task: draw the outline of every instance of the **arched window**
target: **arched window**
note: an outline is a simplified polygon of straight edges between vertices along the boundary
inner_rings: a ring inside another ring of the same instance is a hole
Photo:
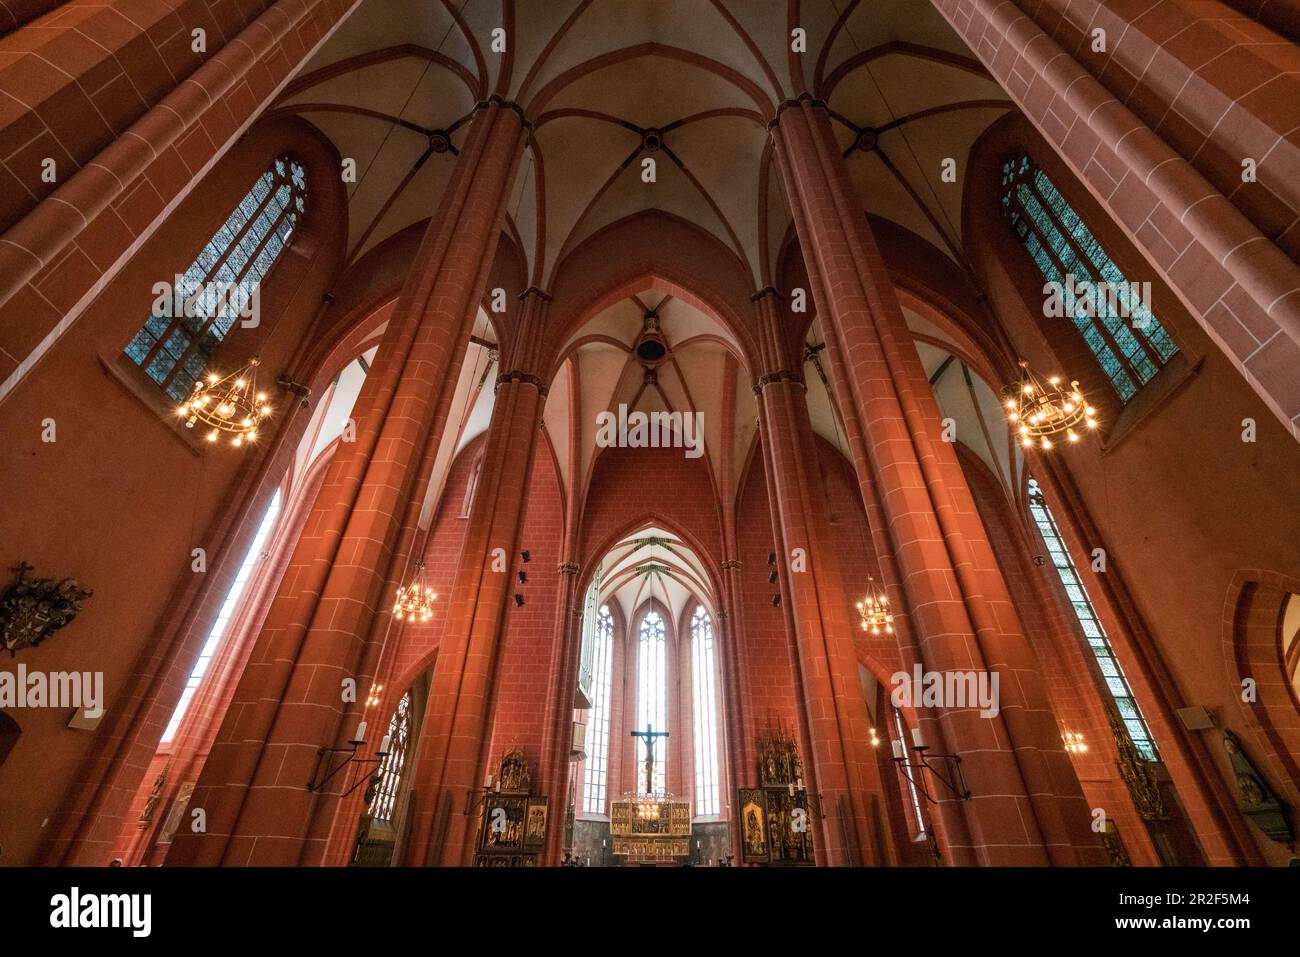
[[[584,775],[583,811],[587,813],[605,813],[607,796],[606,790],[609,746],[610,698],[612,671],[613,631],[613,618],[607,606],[602,605],[596,617],[593,652],[592,701],[587,732],[587,754]]]
[[[691,625],[694,716],[695,774],[695,813],[701,815],[715,815],[719,813],[720,797],[720,785],[718,777],[718,723],[713,633],[711,618],[701,605],[692,616]]]
[[[644,731],[648,724],[655,731],[667,731],[667,656],[664,620],[656,611],[649,611],[640,623],[637,665],[638,685],[636,730]],[[654,762],[652,778],[652,793],[661,796],[665,794],[665,774],[668,738],[656,738],[654,748]],[[644,738],[637,738],[637,792],[641,791],[644,785],[642,774],[646,758],[646,742]]]
[[[389,749],[379,766],[380,778],[371,807],[372,818],[392,822],[395,811],[412,737],[412,697],[409,689],[401,698],[390,720],[387,733],[390,739]]]
[[[1098,664],[1108,692],[1137,751],[1149,761],[1159,760],[1155,743],[1146,722],[1127,682],[1104,629],[1070,555],[1053,516],[1036,481],[1031,479],[1028,487],[1029,509],[1047,547],[1050,559],[1060,578],[1089,647]]]
[[[247,315],[257,289],[289,241],[305,209],[306,184],[304,167],[283,155],[255,183],[189,267],[155,299],[153,314],[123,351],[175,400],[184,400],[207,369],[209,361],[241,314]]]
[[[263,555],[263,551],[280,509],[281,493],[277,490],[274,495],[215,621],[198,659],[185,686],[181,697],[161,737],[161,744],[167,744],[172,740],[220,645],[229,624],[239,607],[239,603],[247,585]]]
[[[1179,350],[1150,309],[1149,287],[1131,283],[1042,169],[1023,154],[1003,164],[1001,205],[1007,220],[1046,280],[1061,290],[1061,305],[1104,371],[1122,402],[1128,402]]]

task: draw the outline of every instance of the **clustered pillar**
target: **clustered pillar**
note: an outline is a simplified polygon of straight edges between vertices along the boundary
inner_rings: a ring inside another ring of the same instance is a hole
[[[525,139],[523,115],[511,104],[495,99],[480,105],[453,174],[399,298],[357,407],[364,411],[357,441],[336,456],[189,806],[205,813],[206,831],[178,834],[168,864],[315,864],[324,856],[328,826],[346,775],[339,775],[324,791],[308,791],[321,747],[345,747],[357,728],[348,726],[369,680],[361,673],[374,616],[385,593],[404,513],[428,447],[440,443],[447,416],[442,392],[453,388],[484,290]],[[379,738],[372,733],[360,756],[371,757]],[[348,680],[356,682],[355,699],[343,696]]]
[[[816,449],[799,362],[798,346],[783,328],[773,291],[767,290],[755,298],[762,349],[762,371],[757,386],[765,463],[776,512],[784,590],[792,605],[797,658],[802,683],[804,718],[812,750],[809,791],[820,794],[821,807],[813,810],[825,814],[820,853],[822,862],[834,865],[882,864],[884,849],[873,844],[871,797],[881,793],[879,775],[869,742],[869,718],[861,686],[854,647],[849,598],[845,591],[825,509]]]
[[[961,754],[972,798],[960,802],[947,795],[939,802],[953,864],[1102,864],[1102,850],[1088,827],[1088,809],[1071,768],[1033,660],[951,445],[938,440],[940,418],[898,301],[835,142],[825,106],[807,97],[785,104],[771,126],[775,152],[824,329],[837,393],[850,403],[863,431],[865,455],[855,455],[855,467],[866,500],[878,494],[921,660],[929,672],[997,672],[1000,679],[1000,713],[983,718],[974,702],[921,712],[923,732],[933,748]]]
[[[469,864],[473,845],[474,811],[465,798],[481,781],[480,773],[489,760],[489,704],[501,646],[501,631],[518,558],[534,449],[547,394],[540,377],[539,346],[549,297],[535,289],[525,293],[523,315],[504,354],[492,417],[488,430],[482,468],[449,601],[448,617],[436,660],[415,769],[416,795],[407,864],[442,865]]]

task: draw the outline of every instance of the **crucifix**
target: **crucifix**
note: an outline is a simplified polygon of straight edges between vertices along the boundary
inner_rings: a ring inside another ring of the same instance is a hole
[[[644,739],[647,751],[645,760],[646,794],[653,794],[654,746],[656,738],[669,736],[669,732],[653,731],[651,723],[647,723],[645,731],[630,731],[630,736]]]

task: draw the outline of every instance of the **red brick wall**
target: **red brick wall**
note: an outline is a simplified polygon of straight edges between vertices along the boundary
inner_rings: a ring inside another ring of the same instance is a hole
[[[459,454],[451,465],[442,496],[431,521],[430,531],[424,550],[427,580],[441,599],[434,604],[432,619],[426,623],[407,623],[401,632],[393,672],[397,679],[393,691],[399,693],[414,681],[417,675],[432,663],[444,628],[447,609],[446,599],[458,565],[467,519],[462,516],[462,507],[473,467],[482,449],[485,437],[479,436],[470,442]]]
[[[538,442],[534,456],[521,544],[530,554],[530,562],[523,565],[518,554],[510,557],[510,575],[524,569],[528,580],[521,585],[516,580],[511,593],[523,595],[526,604],[519,608],[513,600],[507,606],[495,685],[491,705],[493,723],[487,760],[491,768],[509,748],[522,748],[534,775],[539,773],[552,662],[560,656],[561,644],[556,632],[557,604],[562,596],[562,579],[557,569],[564,528],[564,513],[558,474],[544,440]]]
[[[259,329],[231,336],[223,363],[259,350],[266,380],[292,365],[314,322],[321,297],[341,259],[344,225],[339,206],[342,196],[332,149],[300,124],[274,124],[254,129],[133,259],[86,314],[87,321],[73,325],[0,408],[0,431],[9,441],[6,467],[0,474],[0,500],[25,500],[27,508],[0,512],[0,540],[14,561],[23,556],[43,575],[73,575],[95,590],[84,617],[65,635],[32,652],[27,667],[55,670],[92,667],[104,671],[108,710],[97,735],[65,729],[67,716],[50,710],[26,716],[24,737],[0,771],[0,840],[10,861],[28,860],[42,834],[41,820],[52,818],[45,835],[57,831],[56,806],[72,781],[98,772],[81,758],[105,752],[107,738],[140,731],[144,749],[132,761],[141,776],[207,632],[191,616],[212,620],[287,461],[271,476],[257,477],[273,458],[295,443],[305,415],[284,399],[276,399],[272,427],[255,449],[194,448],[169,413],[171,405],[151,381],[134,388],[131,373],[144,376],[119,353],[151,311],[153,285],[180,272],[280,151],[292,147],[307,163],[312,204],[298,235],[269,274],[262,295],[262,320]],[[206,548],[208,570],[201,580],[191,570],[191,548]],[[38,797],[15,784],[36,775],[47,783]],[[118,728],[140,701],[150,702],[148,716]],[[41,422],[55,420],[57,442],[41,442]],[[86,660],[87,642],[95,646],[95,658]],[[207,604],[192,592],[206,590]]]
[[[770,724],[782,724],[789,729],[797,728],[801,717],[797,700],[798,676],[790,637],[782,610],[771,605],[771,596],[780,590],[780,583],[768,583],[768,576],[773,567],[767,564],[767,555],[775,550],[766,481],[761,454],[757,449],[743,483],[737,526],[737,547],[742,566],[740,570],[740,600],[744,607],[744,633],[738,636],[740,652],[746,663],[751,701],[750,713],[756,726],[750,733],[756,733]]]

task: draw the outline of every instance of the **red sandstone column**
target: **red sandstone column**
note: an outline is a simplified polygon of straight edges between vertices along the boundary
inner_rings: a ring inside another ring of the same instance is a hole
[[[750,781],[756,731],[750,719],[751,703],[745,659],[739,648],[740,637],[744,634],[744,607],[741,598],[741,568],[737,531],[738,511],[735,496],[723,496],[727,499],[722,510],[724,558],[721,563],[720,600],[715,627],[721,679],[722,725],[721,746],[725,749],[719,763],[727,769],[723,779],[722,809],[728,808],[735,789]],[[721,476],[734,475],[734,436],[736,419],[735,388],[740,366],[730,361],[726,364],[722,389],[726,404],[723,422],[723,437],[719,454]],[[739,848],[740,833],[737,815],[731,814],[729,818],[732,849]]]
[[[325,835],[308,838],[315,817],[330,818],[345,775],[339,775],[322,795],[308,792],[320,747],[341,746],[356,732],[343,721],[351,705],[342,700],[343,681],[360,679],[370,630],[386,586],[404,511],[418,482],[418,466],[427,447],[439,443],[446,418],[445,391],[452,389],[481,299],[524,140],[524,120],[515,106],[496,99],[482,105],[395,309],[358,405],[366,411],[358,440],[332,461],[317,508],[313,511],[190,805],[207,813],[207,833],[178,835],[168,863],[290,865],[315,862],[325,850]],[[370,758],[383,728],[371,728],[363,755]]]
[[[1102,863],[1102,850],[1088,826],[1087,806],[1066,755],[1029,649],[950,444],[938,441],[939,415],[896,297],[834,141],[825,108],[806,97],[783,106],[772,126],[776,152],[827,337],[836,347],[828,351],[839,394],[851,402],[863,430],[866,457],[856,457],[855,468],[865,492],[879,496],[923,663],[932,672],[998,672],[1001,712],[993,718],[981,718],[978,707],[949,707],[920,717],[929,745],[962,754],[972,799],[958,804],[974,846],[951,845],[956,862],[992,864]]]
[[[548,708],[546,716],[546,731],[540,775],[543,794],[550,796],[552,809],[544,862],[552,867],[561,863],[564,846],[564,818],[555,816],[560,812],[567,814],[571,791],[580,787],[572,778],[573,767],[570,757],[577,676],[582,647],[583,602],[586,589],[579,579],[580,565],[571,559],[559,565],[562,592],[556,604],[556,621],[553,645],[553,664],[549,682]]]
[[[756,299],[762,345],[762,371],[757,384],[772,498],[779,518],[784,591],[791,604],[802,689],[802,704],[821,807],[826,816],[818,850],[820,860],[833,865],[884,864],[872,843],[870,796],[882,794],[879,776],[869,743],[869,718],[860,682],[849,614],[852,605],[843,585],[823,501],[816,491],[820,484],[815,445],[799,363],[798,347],[782,329],[773,291],[767,290]]]
[[[475,807],[467,807],[467,792],[481,785],[483,769],[490,758],[486,751],[489,740],[488,706],[499,660],[501,630],[516,571],[534,448],[547,393],[538,374],[537,345],[545,318],[547,296],[536,290],[528,291],[525,310],[512,342],[503,344],[503,367],[486,441],[480,481],[471,510],[457,573],[449,598],[448,618],[435,662],[429,699],[421,732],[415,776],[416,803],[407,863],[432,865],[469,863]],[[550,827],[562,826],[564,809],[555,807]]]

